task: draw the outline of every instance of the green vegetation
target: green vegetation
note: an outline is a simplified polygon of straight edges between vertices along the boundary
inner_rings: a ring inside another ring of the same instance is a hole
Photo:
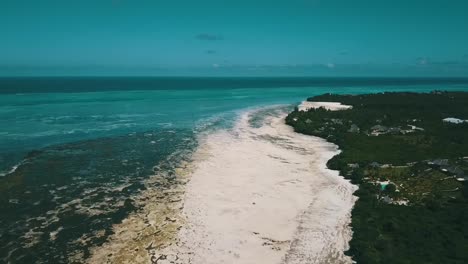
[[[340,102],[347,105],[353,105],[352,109],[340,111],[329,111],[322,108],[310,110],[306,112],[296,110],[288,115],[285,122],[294,127],[296,132],[322,137],[336,144],[342,149],[342,153],[331,159],[327,167],[338,170],[355,184],[359,184],[359,190],[355,193],[359,198],[352,212],[352,228],[354,233],[348,253],[358,263],[468,263],[468,122],[457,124],[442,121],[446,118],[451,117],[464,120],[468,119],[468,93],[456,92],[435,92],[426,94],[410,93],[388,93],[365,95],[337,95],[329,94],[308,98],[309,101]]]

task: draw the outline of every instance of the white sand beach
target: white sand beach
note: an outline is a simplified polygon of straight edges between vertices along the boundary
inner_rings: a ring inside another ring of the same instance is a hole
[[[164,195],[149,191],[144,194],[142,199],[143,209],[114,228],[115,235],[103,246],[94,250],[89,263],[149,263],[180,263],[205,264],[236,263],[240,264],[311,263],[352,263],[351,259],[343,254],[351,237],[350,222],[350,213],[356,199],[352,194],[357,188],[333,171],[326,168],[326,162],[339,152],[337,146],[319,138],[296,133],[284,123],[285,113],[271,110],[271,114],[260,121],[261,125],[253,126],[250,119],[254,111],[243,114],[234,129],[220,131],[204,136],[191,164],[186,166],[181,181],[189,180],[187,184],[165,191]],[[163,197],[160,201],[152,197]]]
[[[352,106],[348,105],[344,105],[338,102],[317,102],[303,101],[298,107],[299,111],[307,111],[310,109],[318,108],[322,107],[326,109],[334,111],[339,110],[344,110],[352,108]]]
[[[270,116],[261,128],[254,128],[249,125],[249,113],[245,113],[233,132],[223,131],[208,136],[204,141],[196,156],[197,162],[196,168],[187,187],[183,212],[186,223],[179,233],[175,244],[159,252],[165,257],[179,263],[351,263],[350,258],[342,255],[352,234],[348,225],[350,221],[350,212],[356,199],[352,194],[356,187],[338,175],[338,172],[326,169],[326,161],[340,152],[336,146],[322,139],[294,133],[291,128],[284,124],[284,115],[274,117]]]

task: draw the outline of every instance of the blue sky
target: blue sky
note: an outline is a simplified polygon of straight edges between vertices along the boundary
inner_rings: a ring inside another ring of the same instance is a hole
[[[0,30],[2,37],[0,44],[0,76],[25,75],[146,75],[169,76],[178,75],[201,76],[443,76],[468,76],[468,1],[444,0],[405,0],[384,1],[356,0],[313,0],[265,1],[261,0],[213,1],[110,0],[50,1],[0,0]]]

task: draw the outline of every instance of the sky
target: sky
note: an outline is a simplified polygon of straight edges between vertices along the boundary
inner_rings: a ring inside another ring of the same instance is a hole
[[[468,77],[468,0],[397,0],[389,1],[367,0],[234,0],[215,1],[203,0],[166,0],[56,0],[0,0],[0,76],[223,76],[369,76]]]

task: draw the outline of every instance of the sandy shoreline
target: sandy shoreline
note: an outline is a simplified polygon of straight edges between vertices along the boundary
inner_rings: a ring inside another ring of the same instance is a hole
[[[351,263],[350,258],[342,255],[352,234],[348,226],[350,220],[350,212],[355,200],[352,194],[356,188],[338,175],[336,171],[328,170],[325,165],[328,159],[339,153],[336,146],[322,139],[294,133],[291,128],[284,124],[284,115],[267,118],[263,126],[256,128],[249,126],[249,113],[243,115],[235,129],[231,132],[223,131],[208,136],[198,152],[198,162],[186,190],[183,213],[186,223],[179,233],[175,244],[160,251],[162,255],[176,261],[172,263]]]
[[[291,127],[284,124],[285,113],[274,112],[263,118],[260,126],[253,126],[251,118],[255,110],[242,115],[234,129],[228,131],[223,130],[205,136],[193,157],[193,161],[181,170],[181,184],[167,190],[165,194],[148,193],[143,195],[141,212],[126,219],[123,223],[114,227],[115,234],[103,247],[95,249],[89,262],[96,263],[180,263],[208,264],[213,263],[253,263],[352,263],[351,259],[343,254],[351,237],[350,222],[350,213],[356,198],[352,194],[356,188],[336,172],[326,169],[326,162],[339,152],[336,146],[320,138],[294,133]]]
[[[341,110],[351,109],[353,107],[349,105],[344,105],[338,102],[317,102],[303,101],[300,105],[299,103],[298,110],[301,111],[308,111],[309,109],[313,109],[322,107],[326,109],[334,111]]]

